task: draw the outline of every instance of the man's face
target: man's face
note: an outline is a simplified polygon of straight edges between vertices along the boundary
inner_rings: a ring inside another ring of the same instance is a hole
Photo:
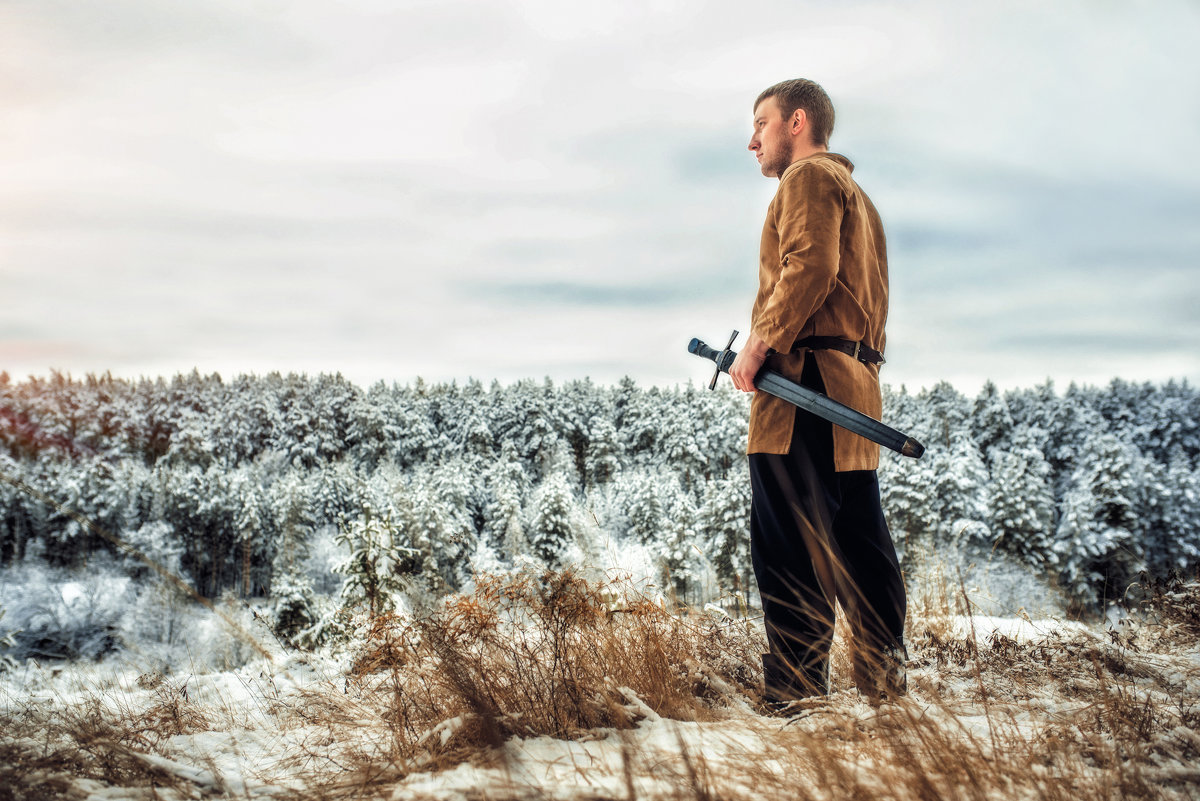
[[[759,163],[762,174],[767,177],[780,177],[793,161],[794,139],[789,133],[787,123],[782,117],[776,97],[768,97],[760,103],[754,112],[753,133],[748,149],[754,152]]]

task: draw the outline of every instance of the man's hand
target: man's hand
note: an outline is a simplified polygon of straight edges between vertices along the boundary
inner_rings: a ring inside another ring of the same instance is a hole
[[[768,353],[769,349],[764,341],[751,332],[746,344],[739,352],[728,372],[736,388],[745,392],[755,392],[754,379],[762,366]]]

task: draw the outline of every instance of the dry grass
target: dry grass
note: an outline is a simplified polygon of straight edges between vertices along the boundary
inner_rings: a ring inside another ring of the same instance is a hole
[[[344,669],[281,689],[266,675],[249,689],[253,704],[199,703],[178,678],[149,676],[123,693],[112,689],[57,704],[7,702],[0,725],[0,798],[75,798],[86,786],[120,786],[168,797],[248,796],[254,785],[304,799],[449,796],[462,798],[913,799],[1044,798],[1048,799],[1195,798],[1200,790],[1200,584],[1185,582],[1144,588],[1138,622],[1102,636],[1066,630],[1018,640],[999,632],[963,630],[953,615],[970,607],[952,584],[915,600],[910,622],[909,698],[873,710],[849,688],[847,659],[840,638],[835,644],[833,696],[787,720],[758,715],[760,633],[745,622],[676,610],[618,583],[589,583],[570,573],[486,579],[472,595],[451,599],[429,615],[375,619]],[[185,744],[214,732],[245,739],[256,733],[252,769],[224,779],[215,761],[187,752]]]

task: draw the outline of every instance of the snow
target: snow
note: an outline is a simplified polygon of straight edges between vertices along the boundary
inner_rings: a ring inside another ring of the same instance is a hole
[[[633,729],[594,729],[575,739],[515,737],[448,769],[421,768],[422,758],[403,764],[390,763],[388,727],[369,717],[347,723],[340,741],[322,720],[291,714],[311,697],[339,705],[348,664],[345,657],[278,652],[273,660],[256,659],[237,669],[147,676],[124,660],[25,667],[0,676],[0,711],[10,714],[32,707],[80,710],[97,700],[111,713],[135,716],[170,699],[181,699],[203,719],[196,727],[125,751],[130,757],[180,780],[206,795],[241,798],[266,798],[306,792],[306,777],[339,775],[341,749],[348,747],[397,772],[395,780],[379,788],[382,798],[466,801],[483,797],[529,797],[577,801],[596,798],[665,798],[695,795],[696,775],[720,797],[755,797],[761,787],[784,787],[797,770],[796,735],[824,739],[849,725],[869,744],[871,728],[885,725],[889,710],[869,707],[851,688],[836,689],[827,702],[788,720],[759,716],[746,701],[711,710],[713,720],[683,721],[661,717],[629,687],[618,688],[638,723]],[[1080,721],[1092,714],[1093,700],[1065,697],[1052,681],[1030,687],[1031,693],[1018,703],[993,705],[972,673],[927,667],[917,670],[915,689],[904,714],[931,723],[972,749],[986,748],[998,732],[1019,735],[1025,743],[1038,743],[1050,721]],[[943,619],[946,636],[985,643],[993,632],[1026,644],[1048,638],[1103,637],[1096,628],[1058,619],[977,615]],[[1200,652],[1193,648],[1180,654],[1138,653],[1137,658],[1194,696],[1200,692]],[[849,743],[839,757],[859,788],[884,790],[872,750]],[[152,797],[135,787],[110,787],[92,779],[73,777],[73,791],[80,797],[103,799]],[[455,715],[431,727],[420,740],[434,751],[447,745],[469,721],[469,715]],[[1167,707],[1174,700],[1160,689],[1131,682],[1127,691],[1130,704]],[[1163,782],[1197,782],[1196,770],[1170,762],[1147,771]],[[1169,734],[1177,741],[1200,749],[1200,734],[1181,725]],[[169,788],[158,788],[156,798],[185,798]],[[932,695],[918,688],[931,681],[939,686]]]
[[[954,636],[966,639],[973,635],[980,640],[985,640],[994,633],[1021,642],[1028,642],[1055,636],[1068,636],[1073,633],[1086,633],[1090,628],[1082,622],[1053,619],[1037,619],[1017,617],[1000,617],[987,615],[959,616],[950,617],[950,623]]]
[[[414,774],[398,783],[390,798],[429,797],[457,801],[477,798],[480,787],[488,787],[520,797],[527,795],[555,799],[573,799],[595,797],[631,797],[650,797],[669,795],[688,783],[689,762],[703,762],[707,771],[734,775],[739,764],[751,759],[758,769],[771,768],[760,756],[770,750],[769,737],[785,723],[749,724],[742,718],[706,724],[665,719],[653,713],[636,727],[628,730],[599,730],[588,740],[560,740],[548,737],[509,740],[501,749],[497,766],[463,764],[447,771]]]

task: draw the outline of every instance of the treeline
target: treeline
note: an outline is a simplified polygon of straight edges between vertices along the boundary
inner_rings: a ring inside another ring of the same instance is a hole
[[[131,571],[146,570],[112,544],[108,533],[186,576],[202,595],[294,592],[307,549],[318,535],[337,531],[347,554],[361,554],[386,520],[388,563],[438,593],[462,586],[475,568],[502,569],[525,560],[556,566],[591,556],[608,541],[638,546],[669,588],[689,602],[752,584],[747,549],[749,499],[744,456],[748,403],[732,390],[640,388],[629,379],[616,384],[528,382],[356,386],[338,376],[240,376],[230,381],[195,373],[166,380],[49,377],[16,383],[0,375],[0,565],[30,560],[75,567],[103,554],[128,560]],[[1096,606],[1144,569],[1159,573],[1200,564],[1200,397],[1187,384],[1148,385],[1117,381],[1105,388],[1071,387],[1061,396],[1050,385],[1003,393],[989,385],[973,400],[944,384],[917,394],[886,392],[885,420],[926,442],[924,460],[885,457],[881,470],[885,508],[901,548],[978,546],[1005,550],[1060,584],[1082,605]],[[362,571],[349,566],[345,582],[362,581]]]

